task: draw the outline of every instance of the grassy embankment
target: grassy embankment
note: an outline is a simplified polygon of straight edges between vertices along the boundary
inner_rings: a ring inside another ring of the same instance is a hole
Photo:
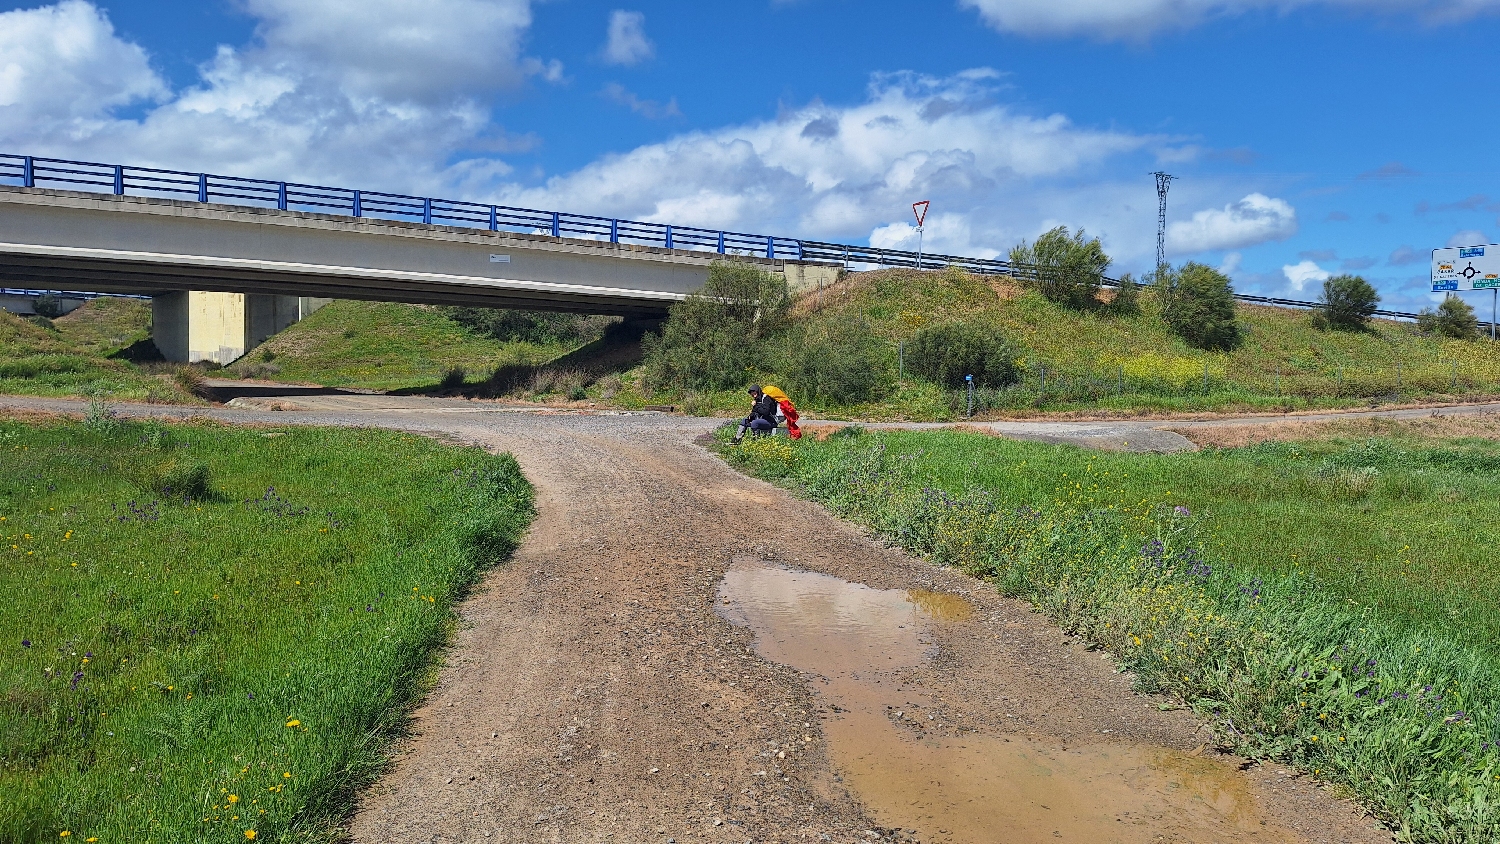
[[[0,393],[50,396],[108,394],[114,399],[168,403],[192,403],[198,400],[168,375],[152,373],[130,362],[114,359],[109,356],[148,336],[151,305],[139,300],[104,298],[90,301],[78,310],[52,321],[50,326],[0,311]]]
[[[512,459],[392,432],[295,428],[283,431],[127,423],[96,418],[85,424],[0,422],[0,593],[7,596],[0,614],[0,839],[7,842],[80,841],[230,842],[327,840],[358,789],[380,769],[383,749],[423,686],[453,620],[450,607],[483,568],[505,558],[531,515],[530,490]]]
[[[957,433],[846,433],[821,441],[760,440],[721,449],[728,459],[763,477],[778,480],[917,553],[981,576],[1111,651],[1149,689],[1177,696],[1214,724],[1222,743],[1248,756],[1286,761],[1352,792],[1409,841],[1486,843],[1500,838],[1500,607],[1500,568],[1492,555],[1500,513],[1500,430],[1469,438],[1434,439],[1407,425],[1376,431],[1350,428],[1346,437],[1167,456],[1106,454]]]
[[[1206,352],[1192,348],[1167,330],[1152,292],[1142,291],[1140,315],[1117,316],[1104,309],[1081,312],[1053,303],[1007,279],[968,276],[952,271],[917,273],[906,269],[853,274],[833,287],[801,296],[792,312],[793,322],[812,327],[861,318],[889,344],[888,364],[893,376],[898,371],[897,346],[927,324],[966,319],[1000,326],[1017,347],[1025,373],[1020,387],[981,394],[986,416],[1078,411],[1132,413],[1214,410],[1227,411],[1363,406],[1400,401],[1450,400],[1500,394],[1500,344],[1421,336],[1412,324],[1376,319],[1368,332],[1320,331],[1313,326],[1310,311],[1242,304],[1239,311],[1245,341],[1232,353]],[[793,395],[794,400],[830,419],[950,419],[962,414],[961,398],[909,376],[898,381],[885,400],[864,406],[820,406]],[[744,396],[735,391],[704,395],[640,395],[633,385],[620,400],[682,404],[699,413],[742,413]],[[748,372],[745,378],[777,382],[776,372]],[[638,385],[638,372],[626,384]]]
[[[484,381],[497,367],[538,364],[573,350],[571,345],[500,341],[458,324],[434,308],[401,304],[340,300],[327,305],[273,337],[229,367],[227,374],[287,381],[381,390],[434,388],[453,370],[461,370],[469,383]]]

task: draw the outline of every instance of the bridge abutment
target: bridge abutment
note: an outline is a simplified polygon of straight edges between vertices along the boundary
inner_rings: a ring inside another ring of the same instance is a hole
[[[324,298],[200,291],[177,291],[154,296],[152,300],[153,340],[165,359],[177,362],[211,361],[223,365],[229,364],[271,336],[303,318],[331,300]]]

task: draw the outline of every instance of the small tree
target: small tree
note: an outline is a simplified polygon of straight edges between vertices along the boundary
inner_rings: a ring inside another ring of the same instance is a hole
[[[1096,307],[1099,303],[1097,295],[1111,260],[1105,253],[1099,238],[1087,239],[1082,228],[1070,236],[1066,226],[1059,226],[1045,233],[1032,244],[1023,241],[1011,250],[1009,258],[1017,266],[1018,274],[1031,283],[1048,299],[1080,310]]]
[[[1131,274],[1127,273],[1120,278],[1114,297],[1109,304],[1109,310],[1118,315],[1134,315],[1140,313],[1139,293],[1140,285]]]
[[[1157,277],[1158,294],[1163,304],[1163,319],[1172,331],[1191,345],[1208,350],[1229,350],[1238,346],[1241,339],[1230,278],[1213,268],[1196,262],[1188,262],[1179,268],[1159,270]]]
[[[671,387],[683,389],[724,389],[744,385],[749,365],[756,359],[760,342],[784,322],[791,301],[784,278],[747,264],[722,261],[711,266],[705,288],[673,306],[660,334],[643,337],[645,379],[649,387]]]
[[[1322,292],[1318,298],[1322,306],[1314,315],[1315,324],[1322,329],[1330,328],[1353,331],[1365,330],[1381,298],[1374,288],[1360,276],[1346,275],[1332,277],[1324,281]]]
[[[44,293],[32,299],[32,307],[36,315],[49,319],[55,319],[67,313],[65,304],[62,298],[52,293]]]
[[[907,353],[910,369],[916,374],[939,385],[954,388],[964,385],[966,375],[973,375],[976,386],[1001,387],[1014,383],[1018,374],[1015,352],[1000,332],[991,326],[973,323],[951,322],[927,327],[918,332],[908,344]]]
[[[1480,335],[1479,324],[1473,308],[1459,296],[1449,293],[1435,311],[1431,309],[1424,309],[1418,316],[1417,323],[1420,330],[1427,333],[1440,335],[1456,339],[1473,340]]]

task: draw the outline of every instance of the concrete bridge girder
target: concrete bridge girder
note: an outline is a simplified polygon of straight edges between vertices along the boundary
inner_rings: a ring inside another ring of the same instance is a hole
[[[247,350],[286,324],[295,302],[340,298],[616,314],[629,317],[655,317],[704,283],[710,266],[725,257],[709,253],[540,235],[143,197],[0,187],[0,284],[19,286],[149,294],[163,301],[153,308],[163,335],[158,344],[169,360],[222,359],[238,350]],[[786,275],[793,289],[825,284],[837,277],[838,265],[734,256]],[[207,294],[241,294],[250,298],[239,300]]]

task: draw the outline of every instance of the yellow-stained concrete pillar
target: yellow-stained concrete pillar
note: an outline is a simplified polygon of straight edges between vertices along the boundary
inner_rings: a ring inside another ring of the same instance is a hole
[[[181,362],[211,361],[226,366],[267,339],[332,300],[300,297],[196,291],[165,293],[153,298],[153,340],[166,360]]]

